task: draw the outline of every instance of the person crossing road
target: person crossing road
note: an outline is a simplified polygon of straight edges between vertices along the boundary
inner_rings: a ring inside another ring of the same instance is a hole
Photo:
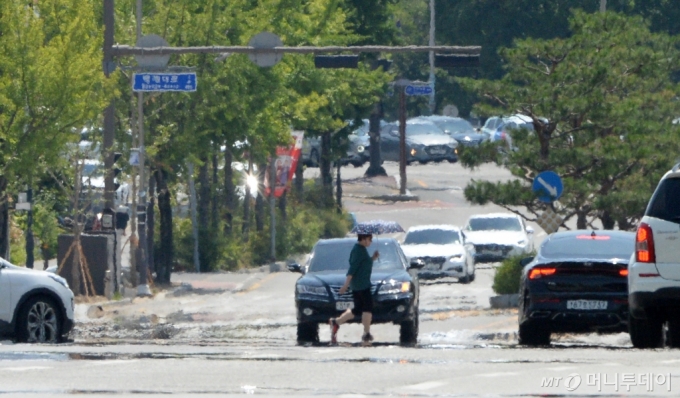
[[[337,344],[337,333],[341,325],[360,315],[364,330],[362,341],[362,346],[370,346],[373,338],[370,332],[370,328],[372,320],[373,300],[371,293],[371,277],[373,261],[380,257],[377,250],[370,256],[367,249],[372,244],[372,235],[368,234],[358,234],[358,241],[353,248],[350,254],[349,261],[350,265],[344,285],[340,288],[339,293],[341,295],[346,293],[348,289],[351,289],[354,303],[354,308],[347,310],[337,318],[330,318],[329,323],[331,330],[331,344]]]

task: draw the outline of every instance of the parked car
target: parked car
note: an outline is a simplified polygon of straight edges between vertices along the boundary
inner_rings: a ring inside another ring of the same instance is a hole
[[[482,142],[486,140],[486,136],[476,130],[470,122],[462,118],[445,116],[434,115],[432,116],[422,116],[418,119],[428,120],[433,122],[447,134],[456,140],[460,145],[469,146],[477,146]]]
[[[535,130],[532,118],[524,115],[518,114],[507,117],[503,117],[501,123],[500,123],[490,139],[492,141],[506,141],[508,148],[515,150],[516,148],[512,142],[512,137],[509,131],[523,129],[533,132]],[[542,120],[547,123],[546,119]]]
[[[525,259],[520,285],[519,314],[519,343],[523,345],[546,345],[550,343],[551,333],[612,333],[626,331],[628,320],[627,265],[634,249],[635,234],[631,232],[615,231],[593,231],[578,230],[554,233],[544,240],[536,257]]]
[[[296,263],[287,265],[290,271],[304,273],[295,284],[295,300],[297,316],[297,343],[319,342],[319,324],[327,324],[330,317],[337,317],[347,309],[354,307],[351,291],[342,295],[338,293],[345,281],[349,265],[349,255],[356,242],[356,238],[318,240],[312,251],[308,264],[304,267]],[[371,290],[374,302],[373,323],[392,323],[400,326],[400,342],[404,344],[413,344],[417,342],[419,320],[418,319],[419,285],[417,269],[423,266],[422,262],[415,261],[409,264],[397,241],[390,238],[375,238],[368,250],[371,254],[377,249],[380,253],[380,258],[374,262],[371,278]],[[352,322],[361,322],[360,317],[356,317]]]
[[[501,261],[511,256],[520,255],[527,255],[533,252],[533,228],[526,225],[523,219],[517,215],[504,213],[495,213],[484,215],[474,215],[469,218],[464,230],[467,241],[475,246],[475,262],[488,262]]]
[[[349,142],[349,147],[347,153],[347,157],[343,159],[343,164],[351,164],[356,167],[360,167],[366,162],[370,160],[370,148],[369,125],[369,120],[362,120],[363,124],[348,136]]]
[[[457,150],[458,143],[452,138],[444,133],[437,125],[430,121],[415,119],[407,120],[406,131],[406,140],[407,164],[416,161],[425,164],[430,161],[438,161],[447,160],[452,163],[458,161]],[[381,131],[380,147],[383,160],[399,161],[400,145],[399,122],[386,124]]]
[[[56,343],[62,341],[68,335],[74,324],[74,297],[65,279],[53,273],[18,267],[0,258],[0,335],[12,337],[21,342],[42,343]]]
[[[499,126],[503,124],[502,116],[494,116],[488,118],[484,124],[481,129],[481,133],[486,137],[485,139],[490,141],[494,135]]]
[[[311,167],[317,167],[319,166],[321,150],[321,142],[319,137],[310,137],[304,134],[303,140],[303,144],[301,152],[301,159],[304,166]]]
[[[420,278],[453,277],[458,278],[460,283],[469,283],[475,279],[474,247],[467,242],[460,228],[452,225],[423,225],[409,228],[405,236],[401,246],[409,261],[418,259],[423,261],[425,265],[419,272]]]
[[[630,319],[629,332],[634,348],[650,348],[660,346],[663,340],[671,347],[680,347],[680,320],[678,316],[680,306],[680,163],[663,176],[648,204],[645,214],[638,227],[636,236],[635,253],[631,258],[628,277],[629,287]],[[664,339],[663,329],[668,329]]]

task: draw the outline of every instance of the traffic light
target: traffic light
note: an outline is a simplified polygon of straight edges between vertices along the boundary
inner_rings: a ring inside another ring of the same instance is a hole
[[[480,54],[470,55],[448,54],[435,54],[435,67],[480,67]]]
[[[359,56],[357,55],[317,55],[314,60],[316,68],[357,68],[358,64]]]
[[[391,67],[392,63],[392,61],[387,59],[378,59],[371,62],[371,69],[374,70],[381,68],[383,72],[387,72]]]

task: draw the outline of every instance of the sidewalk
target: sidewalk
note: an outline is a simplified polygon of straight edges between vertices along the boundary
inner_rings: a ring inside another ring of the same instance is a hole
[[[418,196],[411,194],[407,189],[405,195],[401,195],[398,180],[393,176],[378,176],[374,177],[366,177],[353,179],[343,180],[342,185],[343,195],[349,197],[388,201],[419,201]]]

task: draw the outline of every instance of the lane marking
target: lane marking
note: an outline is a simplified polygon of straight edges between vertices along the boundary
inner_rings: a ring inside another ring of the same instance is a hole
[[[447,382],[437,381],[428,381],[430,382],[425,382],[417,384],[404,386],[402,388],[406,389],[417,390],[427,390],[443,386],[447,384]]]
[[[420,180],[417,180],[417,182],[421,187],[426,188],[429,186],[424,182]]]
[[[271,273],[265,277],[258,282],[255,283],[246,289],[239,292],[238,294],[241,295],[250,292],[259,288],[265,283],[280,273]]]

